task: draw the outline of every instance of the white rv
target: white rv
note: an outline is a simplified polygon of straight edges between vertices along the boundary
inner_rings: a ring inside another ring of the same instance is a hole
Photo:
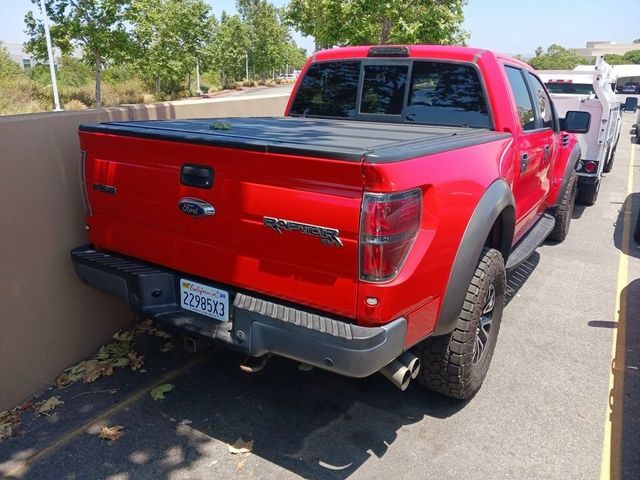
[[[587,205],[593,205],[596,201],[603,172],[609,172],[613,165],[615,152],[621,129],[620,105],[611,86],[616,82],[612,67],[605,62],[602,57],[598,57],[593,70],[541,71],[539,75],[552,96],[560,118],[564,117],[568,110],[588,111],[592,115],[588,133],[577,136],[582,150],[581,160],[578,165],[578,202]]]

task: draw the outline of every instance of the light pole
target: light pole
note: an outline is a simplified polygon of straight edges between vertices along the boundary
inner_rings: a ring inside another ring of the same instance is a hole
[[[199,64],[199,60],[197,57],[196,62],[196,76],[197,88],[196,92],[198,95],[202,95],[202,92],[200,84],[200,75]]]
[[[49,27],[48,17],[46,12],[44,0],[40,0],[40,2],[43,18],[43,22],[45,33],[46,43],[47,47],[53,91],[55,108],[54,107],[54,111],[61,111],[58,92],[57,83],[52,46]]]

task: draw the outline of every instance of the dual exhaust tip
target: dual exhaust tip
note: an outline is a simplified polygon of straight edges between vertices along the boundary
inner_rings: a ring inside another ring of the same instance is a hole
[[[406,390],[409,385],[411,380],[416,378],[420,370],[420,359],[408,351],[406,351],[379,371],[381,373],[402,391]]]

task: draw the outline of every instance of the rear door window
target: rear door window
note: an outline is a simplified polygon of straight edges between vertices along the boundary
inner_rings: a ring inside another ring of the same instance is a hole
[[[535,119],[534,106],[521,70],[517,68],[506,66],[505,69],[514,98],[520,123],[523,131],[527,131],[536,129],[536,123]]]
[[[356,114],[356,104],[360,72],[361,61],[338,61],[334,62],[325,62],[312,64],[304,76],[291,108],[291,113],[295,115],[349,118],[354,118]]]
[[[415,61],[414,63],[406,115],[406,120],[418,123],[479,127],[489,128],[492,126],[483,89],[476,69],[470,65],[432,61]]]

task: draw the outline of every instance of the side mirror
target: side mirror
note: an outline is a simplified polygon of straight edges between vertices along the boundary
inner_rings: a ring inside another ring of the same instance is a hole
[[[564,119],[561,119],[561,129],[569,133],[582,134],[588,133],[591,119],[591,115],[589,112],[577,111],[568,111]]]

